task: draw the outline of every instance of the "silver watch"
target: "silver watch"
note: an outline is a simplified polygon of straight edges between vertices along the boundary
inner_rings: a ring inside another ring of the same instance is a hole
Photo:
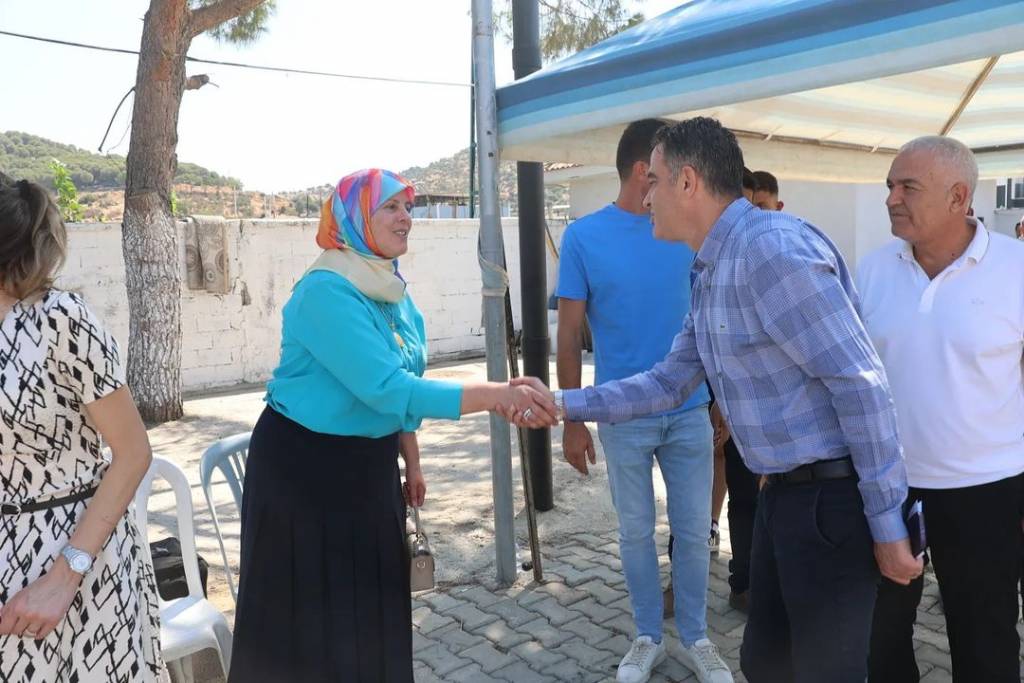
[[[72,571],[84,575],[91,569],[94,561],[92,556],[88,553],[82,550],[67,544],[62,548],[61,553],[68,563]]]
[[[563,394],[563,390],[555,390],[552,394],[553,400],[555,404],[557,413],[556,417],[561,418],[565,418],[565,407]]]

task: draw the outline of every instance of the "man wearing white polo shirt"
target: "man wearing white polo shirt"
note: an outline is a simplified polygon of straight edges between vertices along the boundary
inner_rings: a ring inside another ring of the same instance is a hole
[[[978,176],[977,164],[968,147],[948,137],[928,136],[906,143],[893,162],[886,182],[890,192],[886,202],[896,240],[863,259],[858,274],[862,318],[889,376],[910,487],[909,498],[922,501],[931,555],[945,611],[954,682],[1020,683],[1017,583],[1021,570],[1021,512],[1024,483],[1024,243],[989,231],[968,214]],[[919,578],[906,587],[883,579],[875,609],[870,660],[870,683],[919,681],[911,635],[924,580]]]

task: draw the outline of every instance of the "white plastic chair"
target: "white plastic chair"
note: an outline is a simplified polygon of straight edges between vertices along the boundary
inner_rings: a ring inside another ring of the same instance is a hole
[[[245,467],[252,432],[244,432],[218,440],[203,453],[200,463],[200,481],[214,525],[222,557],[224,569],[233,599],[237,602],[237,593],[212,495],[212,477],[215,469],[219,469],[224,477],[231,491],[237,509],[241,510],[242,494],[242,482],[244,481]]]
[[[174,463],[155,456],[135,495],[136,517],[144,551],[151,561],[147,534],[148,520],[148,502],[154,477],[164,478],[171,486],[175,497],[179,539],[181,544],[184,569],[188,588],[188,596],[165,601],[158,596],[161,627],[160,639],[163,658],[179,682],[188,683],[193,681],[190,655],[210,647],[216,650],[226,677],[230,667],[232,636],[226,617],[204,597],[196,552],[193,523],[193,510],[190,485],[184,472]]]

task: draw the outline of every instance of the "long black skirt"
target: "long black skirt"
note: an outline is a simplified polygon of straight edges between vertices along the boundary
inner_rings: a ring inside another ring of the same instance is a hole
[[[404,537],[405,511],[397,462],[398,434],[381,438],[341,437],[311,431],[267,407],[254,429],[247,462],[242,509],[240,580],[229,683],[318,683],[322,682],[413,683],[409,562]]]

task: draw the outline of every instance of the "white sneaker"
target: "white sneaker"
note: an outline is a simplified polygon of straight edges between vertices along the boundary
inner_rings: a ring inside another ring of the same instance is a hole
[[[618,683],[645,683],[650,677],[652,670],[666,658],[666,651],[664,638],[661,643],[654,643],[653,639],[648,636],[640,636],[634,640],[630,650],[622,660],[618,668],[616,679]]]
[[[680,660],[683,664],[697,675],[698,680],[702,683],[733,683],[734,679],[729,668],[720,657],[717,647],[709,639],[705,638],[697,641],[691,647],[680,646]]]

